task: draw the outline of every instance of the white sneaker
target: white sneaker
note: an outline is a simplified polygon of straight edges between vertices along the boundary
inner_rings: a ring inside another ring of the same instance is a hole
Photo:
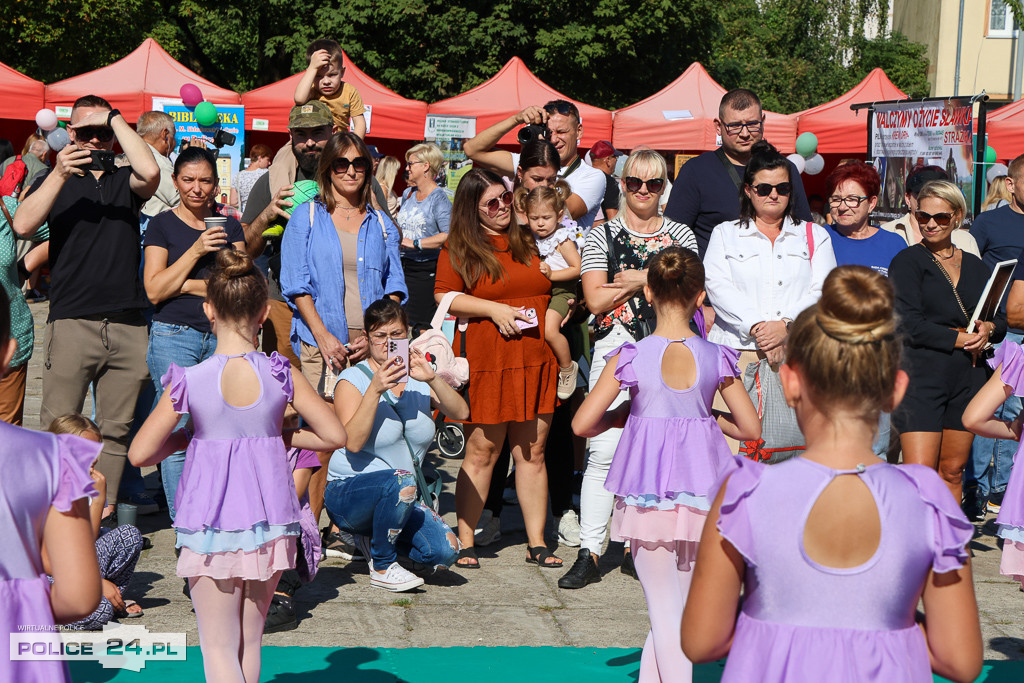
[[[574,510],[569,510],[564,513],[559,521],[558,532],[558,540],[561,545],[572,547],[580,547],[580,526],[578,517]]]
[[[501,539],[500,526],[500,518],[494,518],[492,511],[486,509],[481,513],[481,518],[474,532],[474,545],[479,546],[485,546]]]
[[[370,575],[371,579],[370,582],[372,586],[379,587],[392,592],[402,592],[411,590],[424,584],[424,579],[413,574],[401,566],[397,561],[391,564],[383,575],[371,569]]]
[[[571,361],[571,365],[566,368],[559,368],[557,384],[557,395],[559,399],[565,400],[571,397],[575,391],[579,367],[576,361]]]

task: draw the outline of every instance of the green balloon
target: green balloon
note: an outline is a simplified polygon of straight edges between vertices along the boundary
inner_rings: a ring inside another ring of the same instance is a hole
[[[67,129],[66,128],[68,124],[66,121],[58,121],[58,127]]]
[[[986,146],[985,155],[984,160],[986,164],[992,164],[996,162],[998,158],[996,150],[990,146]]]
[[[216,124],[218,119],[218,114],[215,105],[207,101],[203,101],[197,105],[194,110],[196,121],[200,126],[208,127]]]
[[[806,158],[813,156],[817,153],[818,140],[814,134],[810,132],[805,132],[798,136],[796,143],[796,152]]]

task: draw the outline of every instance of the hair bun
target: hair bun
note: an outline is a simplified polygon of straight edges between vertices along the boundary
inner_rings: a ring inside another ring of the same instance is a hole
[[[242,277],[252,272],[254,265],[252,258],[245,252],[229,248],[225,248],[218,251],[216,258],[216,268],[221,271],[226,278],[235,278]]]
[[[861,266],[844,266],[834,270],[825,281],[815,315],[816,323],[826,335],[838,341],[850,344],[860,344],[891,340],[896,333],[896,324],[893,314],[894,292],[887,278],[868,268]]]

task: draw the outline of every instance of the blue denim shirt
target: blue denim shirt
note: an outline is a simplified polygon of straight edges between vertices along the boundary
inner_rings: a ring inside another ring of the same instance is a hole
[[[343,343],[348,343],[348,327],[345,314],[345,284],[342,248],[332,219],[324,206],[315,200],[312,227],[308,203],[301,205],[294,210],[282,237],[280,282],[282,293],[293,312],[290,339],[296,354],[300,353],[299,341],[316,346],[312,332],[294,306],[295,296],[311,295],[316,310],[327,330]],[[400,259],[398,228],[388,219],[369,206],[358,233],[357,274],[360,285],[360,300],[363,311],[372,303],[390,294],[400,294],[403,301],[409,296]]]

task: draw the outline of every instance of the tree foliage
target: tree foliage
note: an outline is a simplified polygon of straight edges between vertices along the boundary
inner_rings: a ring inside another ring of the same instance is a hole
[[[0,5],[0,61],[48,83],[109,64],[133,50],[147,35],[156,38],[175,58],[216,83],[242,92],[281,79],[305,67],[305,46],[320,35],[336,38],[365,72],[406,97],[434,101],[461,93],[491,77],[511,56],[519,55],[542,80],[573,98],[608,108],[622,107],[649,96],[676,78],[692,61],[701,61],[725,87],[747,86],[761,93],[767,108],[790,113],[837,97],[877,66],[883,67],[896,84],[912,95],[927,94],[925,48],[897,35],[874,35],[869,29],[874,17],[885,16],[889,0],[595,0],[584,3],[554,3],[538,0],[498,3],[475,0],[330,0],[314,4],[283,0],[10,0]]]

